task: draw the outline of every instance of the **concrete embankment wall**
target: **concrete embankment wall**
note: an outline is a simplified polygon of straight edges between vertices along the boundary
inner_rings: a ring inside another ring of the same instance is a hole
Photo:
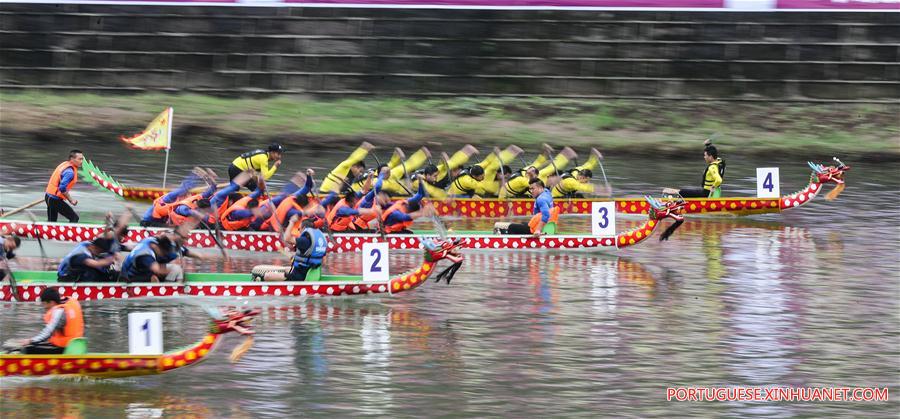
[[[569,97],[765,100],[802,100],[900,102],[900,13],[817,13],[540,11],[213,7],[0,4],[0,89],[32,88],[83,91],[141,92],[146,91],[191,92],[224,95],[310,94],[321,95],[525,95]]]

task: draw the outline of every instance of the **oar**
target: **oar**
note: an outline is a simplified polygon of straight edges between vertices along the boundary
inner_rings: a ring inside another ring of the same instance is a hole
[[[29,210],[27,210],[26,213],[31,220],[33,224],[35,231],[35,237],[39,245],[40,250],[42,259],[42,267],[46,270],[47,255],[43,246],[40,232],[36,230],[37,225],[37,220],[34,214]]]
[[[608,191],[610,191],[610,195],[612,192],[612,190],[609,184],[605,171],[604,167],[602,163],[602,158],[603,160],[602,154],[599,154],[598,159],[598,164],[601,170],[605,185],[606,186]]]
[[[0,214],[0,218],[4,218],[13,215],[37,205],[45,200],[43,197],[21,207],[15,209],[11,211]]]
[[[9,282],[10,288],[12,292],[12,295],[15,301],[22,301],[17,288],[17,283],[14,276],[12,269],[10,265],[10,261],[5,257],[5,252],[0,252],[3,253],[2,257],[6,262],[7,271],[9,276]]]

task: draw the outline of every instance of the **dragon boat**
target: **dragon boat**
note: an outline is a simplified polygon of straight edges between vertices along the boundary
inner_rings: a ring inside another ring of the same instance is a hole
[[[0,377],[19,376],[78,376],[102,378],[114,378],[160,374],[199,363],[209,356],[226,333],[233,332],[249,337],[244,343],[236,347],[231,357],[232,362],[236,362],[249,348],[252,343],[252,330],[249,322],[261,311],[257,310],[238,311],[232,310],[212,320],[208,333],[199,341],[186,347],[156,355],[134,355],[122,353],[87,353],[87,344],[84,338],[75,339],[67,346],[65,354],[56,355],[0,354]]]
[[[656,200],[645,198],[644,204],[649,208],[648,219],[634,228],[609,237],[585,235],[549,235],[536,238],[530,235],[500,235],[487,232],[464,233],[458,232],[448,233],[451,238],[460,240],[460,248],[491,250],[522,249],[566,249],[623,248],[633,246],[649,238],[665,218],[679,219],[687,203],[683,200],[660,203],[656,201],[656,207],[651,203]],[[13,232],[19,236],[69,242],[79,242],[93,239],[105,230],[106,226],[98,224],[78,224],[8,221],[0,220],[0,228]],[[329,242],[329,251],[335,253],[360,251],[365,243],[386,241],[391,249],[418,249],[435,234],[390,234],[383,236],[376,234],[345,234],[337,233]],[[279,251],[283,248],[279,235],[273,232],[237,232],[223,232],[219,243],[225,248],[235,250],[266,251]],[[214,234],[206,230],[192,230],[185,243],[189,247],[209,248],[217,246]],[[165,230],[161,228],[129,227],[127,242],[137,242]]]
[[[186,273],[184,283],[124,283],[120,282],[90,283],[59,283],[55,271],[14,271],[14,283],[7,283],[0,286],[0,301],[37,301],[41,292],[48,287],[57,287],[61,296],[77,298],[82,301],[116,298],[132,298],[190,296],[219,297],[303,296],[328,297],[376,294],[392,294],[412,290],[424,283],[434,272],[439,261],[447,258],[454,264],[437,275],[438,280],[446,278],[448,283],[462,263],[463,257],[456,253],[460,241],[443,240],[437,241],[425,241],[424,259],[418,268],[382,281],[364,281],[362,275],[321,275],[318,279],[299,282],[256,281],[267,271],[285,270],[286,267],[263,265],[256,268],[253,273]]]
[[[827,183],[833,183],[837,185],[829,198],[834,199],[844,188],[844,173],[851,168],[834,158],[835,165],[829,166],[807,162],[813,172],[806,187],[794,193],[776,198],[737,197],[715,198],[686,198],[685,214],[729,215],[740,216],[759,214],[776,213],[801,206],[815,198]],[[432,200],[439,216],[460,216],[472,218],[486,218],[531,215],[534,199],[462,198],[443,200]],[[125,186],[86,160],[80,171],[81,178],[101,189],[109,191],[127,200],[144,201],[151,201],[167,193],[169,189],[162,188]],[[615,202],[617,212],[629,214],[646,214],[651,209],[642,196],[633,198],[618,198],[558,199],[554,202],[562,214],[590,214],[592,202]]]

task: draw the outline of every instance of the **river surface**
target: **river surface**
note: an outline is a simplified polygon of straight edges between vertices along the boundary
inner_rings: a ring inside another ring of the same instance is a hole
[[[416,417],[430,416],[591,417],[763,416],[768,417],[897,416],[900,370],[900,165],[844,160],[852,166],[846,191],[834,202],[821,199],[785,213],[736,219],[690,218],[668,243],[651,240],[631,249],[602,252],[466,252],[467,261],[450,285],[429,283],[414,291],[390,297],[343,299],[192,299],[85,302],[84,307],[90,348],[95,351],[127,351],[127,313],[156,310],[163,313],[167,349],[198,341],[205,329],[204,306],[230,305],[262,307],[255,345],[238,364],[228,364],[227,354],[240,340],[232,336],[204,363],[164,375],[112,380],[1,378],[0,417],[269,417],[318,415]],[[675,386],[890,387],[890,402],[667,402],[665,389]],[[2,140],[0,205],[10,209],[40,197],[48,175],[72,145],[63,140],[34,145]],[[684,161],[607,157],[605,168],[618,196],[658,192],[660,187],[696,184],[702,164],[700,155]],[[113,140],[78,144],[100,167],[127,184],[159,184],[163,154],[127,150]],[[776,156],[767,161],[742,160],[734,150],[723,150],[728,166],[726,195],[755,194],[755,167],[780,166],[782,194],[802,188],[809,177],[805,162]],[[36,304],[0,303],[0,340],[33,335],[41,328],[41,308]],[[176,181],[195,163],[212,165],[221,172],[238,149],[176,146],[169,169]],[[232,262],[189,263],[191,269],[241,271],[256,264],[283,262],[282,255],[240,252]],[[121,200],[81,184],[74,192],[85,215],[121,209]],[[329,167],[346,153],[302,154],[294,144],[277,178],[308,166]],[[360,254],[330,255],[328,271],[360,272]],[[43,262],[36,244],[28,241],[20,253],[19,267],[39,268]],[[416,266],[419,252],[396,251],[391,256],[392,272]],[[44,243],[53,267],[70,245]],[[584,216],[563,219],[569,230],[587,227]],[[449,218],[449,227],[470,228],[487,224]],[[811,151],[810,158],[828,159]],[[43,204],[34,213],[43,218]]]

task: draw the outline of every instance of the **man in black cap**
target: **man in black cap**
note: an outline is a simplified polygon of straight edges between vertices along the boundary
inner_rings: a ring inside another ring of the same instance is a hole
[[[262,181],[270,179],[274,174],[282,162],[282,158],[284,151],[284,147],[278,143],[272,143],[266,150],[258,149],[244,153],[234,159],[228,169],[229,179],[232,180],[243,171],[254,170],[262,175]],[[256,179],[251,179],[245,186],[252,191],[256,190],[258,186]]]
[[[67,255],[63,258],[58,268],[58,282],[102,282],[115,281],[118,275],[111,267],[115,262],[115,256],[112,250],[114,240],[100,237],[90,242],[81,242]]]

